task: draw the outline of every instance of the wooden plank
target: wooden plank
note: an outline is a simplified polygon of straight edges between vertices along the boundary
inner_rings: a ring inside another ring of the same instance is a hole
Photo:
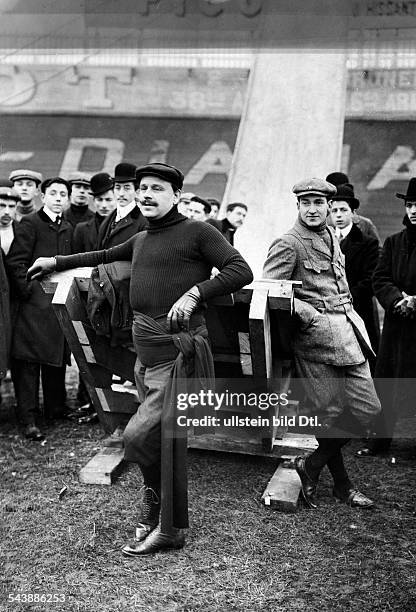
[[[277,510],[285,512],[296,512],[298,500],[301,488],[300,480],[294,468],[279,466],[269,482],[263,494],[262,499],[265,505]]]
[[[105,447],[98,452],[80,471],[79,476],[80,482],[86,484],[96,484],[111,485],[113,479],[121,470],[124,460],[124,449],[113,447]]]
[[[258,378],[270,379],[272,372],[271,343],[270,330],[270,324],[268,306],[268,288],[265,289],[256,289],[253,291],[249,314],[249,326],[250,342],[252,354],[253,375]]]
[[[238,332],[238,336],[240,351],[240,361],[243,375],[249,376],[253,376],[253,370],[251,354],[251,348],[249,334],[246,332]]]
[[[87,336],[82,322],[80,321],[73,321],[73,328],[74,326],[79,341],[81,345],[90,345],[89,340]]]
[[[319,445],[314,436],[303,435],[299,434],[286,433],[279,439],[275,439],[273,443],[273,448],[276,452],[277,455],[283,458],[292,458],[305,452],[312,452]]]

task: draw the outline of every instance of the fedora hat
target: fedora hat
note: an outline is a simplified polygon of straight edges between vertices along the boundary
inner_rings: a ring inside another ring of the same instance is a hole
[[[104,172],[95,174],[91,177],[90,186],[90,190],[93,197],[100,195],[110,190],[113,190],[114,186],[114,181],[112,177],[107,173]]]
[[[132,164],[126,162],[122,162],[115,166],[114,175],[114,182],[123,183],[127,182],[131,182],[136,183],[136,166]]]
[[[346,183],[337,186],[337,193],[330,199],[333,201],[346,201],[349,205],[352,211],[357,210],[360,204],[359,200],[355,196],[353,187],[350,183]]]
[[[396,196],[401,199],[406,200],[416,201],[416,178],[411,178],[408,185],[407,189],[407,193],[405,194],[396,193]]]

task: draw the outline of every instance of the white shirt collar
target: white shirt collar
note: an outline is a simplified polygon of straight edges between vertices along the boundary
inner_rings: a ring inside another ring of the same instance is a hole
[[[127,216],[130,212],[134,210],[137,205],[135,200],[133,200],[133,202],[123,207],[119,207],[117,204],[117,209],[115,221],[116,223]]]
[[[44,205],[43,209],[44,213],[50,218],[52,222],[55,222],[57,217],[57,216],[61,216],[60,213],[55,213],[51,211],[46,207]]]
[[[336,234],[339,239],[340,240],[341,240],[347,236],[350,232],[353,224],[352,223],[346,227],[341,229],[338,227],[336,227]]]

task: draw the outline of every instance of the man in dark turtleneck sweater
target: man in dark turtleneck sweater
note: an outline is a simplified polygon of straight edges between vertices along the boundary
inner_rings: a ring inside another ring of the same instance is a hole
[[[72,189],[71,193],[70,206],[63,213],[63,219],[70,223],[74,229],[80,222],[85,222],[94,217],[94,213],[89,209],[90,191],[90,176],[83,172],[73,172],[68,179]]]
[[[379,261],[373,276],[373,289],[376,297],[385,310],[385,314],[380,346],[375,369],[375,381],[382,405],[382,411],[376,423],[376,436],[370,445],[357,452],[358,456],[365,456],[389,453],[396,422],[399,416],[413,411],[416,393],[416,178],[410,178],[406,194],[395,194],[405,203],[404,230],[386,238]]]
[[[36,198],[39,194],[39,185],[43,182],[42,174],[33,170],[23,169],[12,170],[9,176],[9,180],[13,183],[14,188],[20,196],[20,201],[17,206],[16,213],[16,221],[18,222],[25,216],[34,212],[35,212],[36,208],[35,204]]]
[[[130,301],[134,312],[133,338],[138,357],[136,368],[136,381],[141,401],[137,414],[132,417],[124,432],[125,458],[140,465],[145,485],[145,497],[135,539],[122,548],[125,555],[138,556],[164,549],[182,547],[185,539],[179,529],[188,527],[186,469],[186,439],[173,433],[176,416],[166,418],[176,409],[175,386],[192,373],[200,382],[213,377],[213,366],[204,319],[205,302],[212,297],[232,293],[252,281],[252,273],[244,259],[219,232],[206,223],[189,219],[178,213],[177,207],[184,176],[177,168],[161,163],[154,163],[137,169],[137,193],[141,211],[148,222],[148,229],[139,232],[122,244],[109,249],[65,257],[40,258],[27,273],[35,279],[55,269],[61,270],[79,266],[94,266],[119,260],[131,261]],[[214,278],[209,278],[213,266],[221,272]]]
[[[334,232],[326,223],[330,199],[336,192],[335,186],[321,179],[311,178],[299,183],[292,188],[297,197],[298,218],[293,228],[271,245],[264,267],[264,276],[268,278],[302,281],[302,286],[296,290],[295,309],[299,324],[293,339],[293,350],[297,375],[301,380],[321,426],[316,432],[319,447],[306,458],[298,457],[294,463],[301,481],[303,498],[308,507],[316,508],[316,492],[320,473],[326,464],[334,478],[334,498],[353,507],[369,508],[374,505],[372,501],[353,487],[345,468],[341,450],[353,433],[358,435],[367,429],[380,411],[380,405],[371,376],[367,356],[372,354],[371,345],[363,321],[353,309],[345,272],[345,260]]]

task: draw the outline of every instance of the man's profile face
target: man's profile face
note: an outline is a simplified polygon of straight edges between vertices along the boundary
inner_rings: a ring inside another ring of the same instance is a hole
[[[53,183],[47,187],[44,194],[40,195],[44,206],[52,212],[56,214],[60,214],[68,202],[68,193],[67,188],[64,184],[58,183]]]
[[[76,183],[76,182],[72,184],[71,196],[70,201],[71,199],[71,204],[78,206],[87,206],[89,197],[89,187],[82,183]]]
[[[120,207],[128,206],[130,204],[135,200],[135,187],[134,182],[131,181],[127,182],[115,182],[114,187],[114,193],[116,200],[117,205]]]
[[[349,205],[347,201],[343,201],[332,201],[330,205],[331,218],[335,226],[341,229],[348,227],[353,221],[353,212]]]
[[[246,217],[247,213],[246,209],[239,206],[237,206],[230,211],[226,213],[226,217],[228,221],[231,225],[237,229],[242,226]]]
[[[416,224],[416,201],[406,200],[405,199],[406,214],[412,224]]]
[[[309,194],[298,197],[297,207],[299,212],[299,218],[308,226],[313,228],[318,226],[325,222],[329,209],[329,205],[326,197],[316,194]]]
[[[4,198],[0,196],[0,227],[9,227],[16,216],[16,208],[17,204],[14,199]]]
[[[219,210],[219,208],[217,204],[211,204],[211,211],[209,215],[210,218],[214,218],[215,220],[218,216]]]
[[[94,197],[94,202],[97,213],[101,216],[107,216],[115,209],[116,205],[115,197],[113,190],[109,190],[104,193]]]
[[[159,219],[166,215],[178,200],[179,191],[175,192],[171,184],[167,181],[155,176],[143,176],[140,181],[140,185],[138,189],[139,207],[144,217],[155,219]]]
[[[13,186],[14,188],[20,196],[22,203],[24,204],[30,203],[34,197],[38,194],[38,187],[36,181],[29,179],[19,179],[13,182]]]
[[[188,218],[201,221],[206,221],[208,215],[205,211],[204,206],[201,202],[191,201],[189,204],[187,214]]]

